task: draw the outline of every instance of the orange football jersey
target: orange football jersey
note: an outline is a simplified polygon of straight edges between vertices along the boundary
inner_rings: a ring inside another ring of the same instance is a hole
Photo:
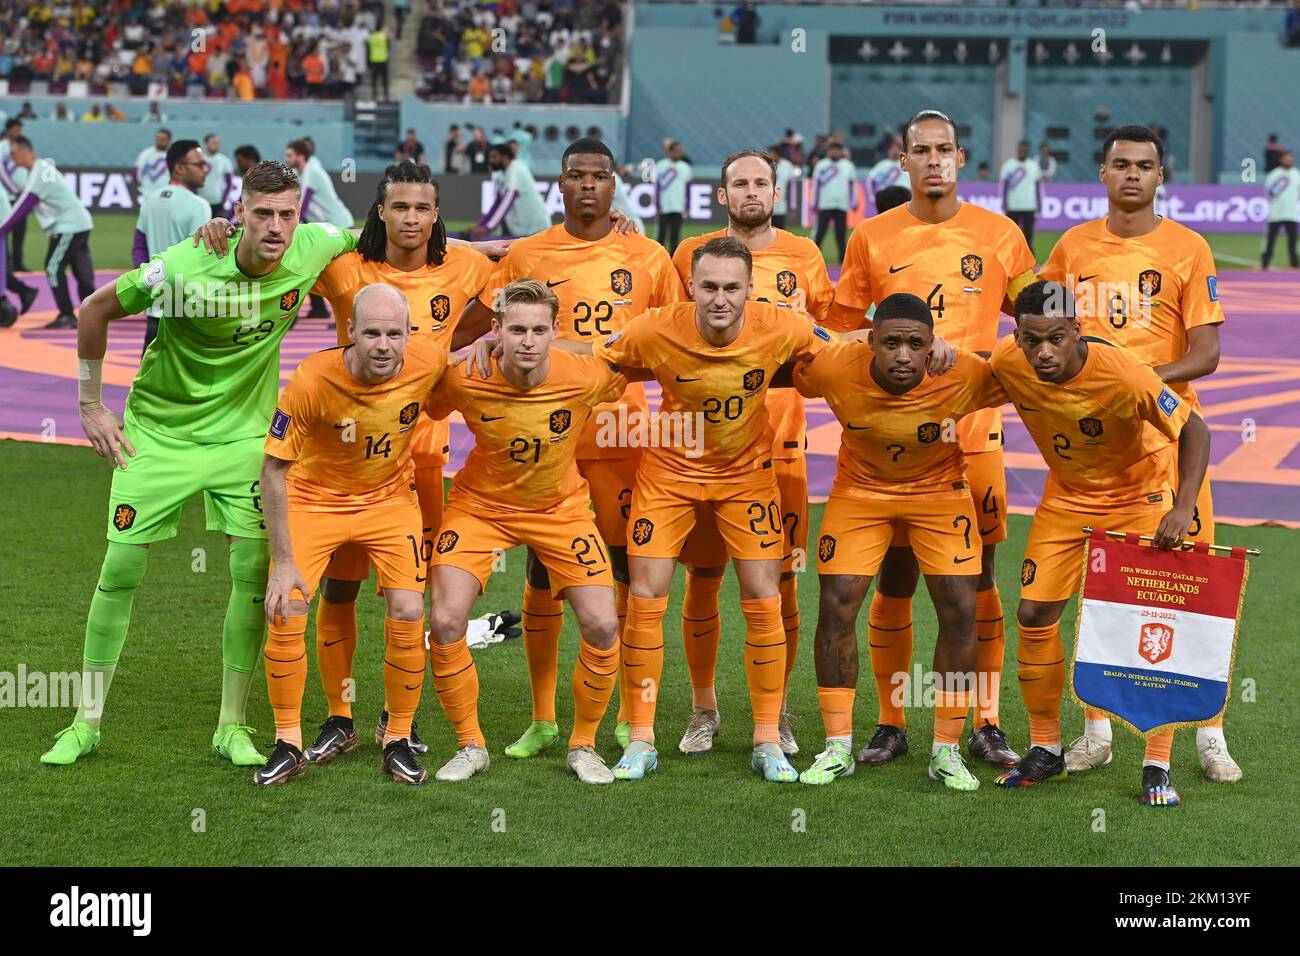
[[[414,500],[410,438],[431,390],[443,375],[448,363],[447,351],[427,337],[409,339],[401,370],[390,380],[376,386],[358,381],[345,365],[343,348],[328,349],[306,358],[281,392],[265,446],[268,455],[293,462],[286,479],[289,501],[296,509],[310,511],[355,511],[405,495]]]
[[[1058,500],[1071,508],[1091,513],[1146,504],[1150,496],[1171,490],[1176,475],[1173,445],[1193,410],[1160,380],[1151,368],[1129,351],[1089,336],[1087,357],[1080,372],[1067,383],[1041,382],[1011,335],[998,342],[991,361],[994,374],[1014,405],[1050,470],[1043,497]]]
[[[334,313],[339,346],[351,344],[348,328],[355,294],[367,285],[381,282],[395,286],[406,296],[410,310],[412,333],[432,336],[434,342],[445,349],[449,347],[457,323],[466,305],[481,293],[495,264],[489,258],[467,245],[448,245],[442,265],[428,265],[412,272],[405,272],[382,262],[366,261],[357,250],[336,258],[321,274],[311,291],[327,298]],[[445,419],[434,423],[429,442],[427,461],[431,464],[446,464],[450,430]]]
[[[814,322],[824,323],[835,294],[821,252],[809,239],[797,236],[783,229],[776,229],[776,239],[767,247],[752,253],[754,294],[755,301],[772,303],[795,312],[809,315]],[[803,455],[806,436],[806,418],[803,397],[793,389],[779,389],[769,392],[766,402],[773,431],[773,458],[792,459]],[[683,284],[687,284],[690,275],[692,255],[699,246],[714,238],[726,236],[729,230],[725,229],[684,239],[672,258]]]
[[[612,230],[600,240],[586,241],[571,236],[562,223],[512,243],[508,254],[498,263],[479,299],[488,308],[495,308],[499,291],[516,278],[532,278],[545,282],[559,300],[559,338],[596,342],[623,328],[627,321],[648,309],[686,300],[685,290],[664,247],[639,233],[620,236]],[[635,457],[639,450],[626,448],[604,449],[597,446],[593,428],[589,426],[581,437],[578,459]],[[647,408],[642,383],[632,383],[622,401],[612,407],[616,415],[619,403],[644,414]]]
[[[1134,351],[1146,363],[1156,367],[1181,359],[1187,351],[1187,331],[1195,327],[1222,323],[1225,317],[1218,298],[1216,269],[1210,246],[1200,234],[1166,217],[1147,235],[1131,238],[1116,237],[1107,227],[1106,217],[1073,227],[1060,237],[1038,277],[1068,284],[1076,296],[1076,311],[1083,331]],[[1195,408],[1200,407],[1191,381],[1170,384],[1171,388]]]
[[[506,515],[535,512],[551,508],[577,494],[588,495],[587,484],[576,467],[578,439],[594,408],[620,396],[628,384],[626,378],[600,359],[551,348],[548,375],[541,384],[522,392],[504,378],[495,362],[489,379],[466,373],[464,365],[450,368],[431,395],[431,414],[443,416],[459,410],[476,441],[463,466],[454,476],[448,500],[477,515]]]
[[[911,293],[926,301],[932,310],[935,332],[954,347],[973,352],[990,352],[997,341],[1002,304],[1012,281],[1033,270],[1035,259],[1018,227],[1009,218],[964,201],[955,216],[939,225],[920,221],[903,205],[860,222],[850,235],[834,303],[865,315],[870,306],[897,292]],[[1001,446],[1001,412],[993,409],[965,417],[958,429],[963,450],[968,453],[993,450]]]
[[[837,343],[810,363],[796,366],[794,380],[799,392],[808,397],[824,397],[843,427],[833,493],[868,498],[941,498],[970,495],[965,485],[965,461],[957,436],[957,420],[974,411],[1004,404],[1008,399],[984,358],[960,350],[954,367],[941,376],[926,375],[912,390],[898,395],[884,391],[871,375],[872,352],[865,341]]]
[[[812,359],[833,340],[833,334],[797,314],[770,303],[748,302],[738,338],[728,346],[716,347],[703,340],[696,326],[696,303],[689,302],[650,311],[630,321],[625,328],[594,348],[594,354],[617,366],[650,370],[662,386],[663,400],[660,412],[652,421],[651,434],[640,468],[656,471],[660,479],[717,482],[750,476],[755,469],[771,467],[772,431],[764,403],[771,378],[781,366],[792,359]]]

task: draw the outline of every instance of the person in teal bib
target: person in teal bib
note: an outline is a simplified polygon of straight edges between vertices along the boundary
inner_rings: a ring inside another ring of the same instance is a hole
[[[97,453],[115,463],[107,520],[108,547],[86,623],[81,701],[73,721],[40,760],[44,764],[69,765],[99,748],[103,707],[126,636],[134,594],[145,574],[149,545],[175,536],[184,502],[200,491],[204,493],[207,528],[227,534],[232,585],[222,631],[223,676],[220,713],[211,747],[237,766],[261,766],[266,760],[254,747],[244,710],[266,625],[263,610],[269,558],[259,485],[263,441],[274,410],[279,385],[280,343],[312,285],[332,259],[355,248],[355,235],[328,223],[299,224],[300,186],[293,171],[280,162],[262,162],[246,173],[236,212],[243,224],[230,238],[234,254],[218,258],[186,239],[97,290],[83,303],[78,334],[79,388],[82,427]],[[156,302],[162,310],[158,338],[147,351],[128,395],[123,423],[102,402],[101,385],[109,322],[141,312]]]

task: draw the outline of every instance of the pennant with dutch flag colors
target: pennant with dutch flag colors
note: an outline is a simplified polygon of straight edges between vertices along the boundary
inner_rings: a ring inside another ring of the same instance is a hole
[[[1113,541],[1100,529],[1091,532],[1076,634],[1072,689],[1077,703],[1105,711],[1146,738],[1177,727],[1213,725],[1227,704],[1239,619],[1249,567],[1244,549],[1234,547],[1226,557],[1212,555],[1204,542],[1189,551],[1164,551],[1140,544],[1135,533]]]

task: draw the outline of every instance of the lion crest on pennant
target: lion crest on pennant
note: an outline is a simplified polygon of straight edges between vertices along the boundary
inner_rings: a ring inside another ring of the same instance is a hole
[[[1151,664],[1157,664],[1169,658],[1172,652],[1174,637],[1174,630],[1167,625],[1160,623],[1148,623],[1141,627],[1139,637],[1139,654]]]

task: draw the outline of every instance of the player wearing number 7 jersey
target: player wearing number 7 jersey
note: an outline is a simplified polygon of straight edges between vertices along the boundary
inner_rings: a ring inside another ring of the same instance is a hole
[[[184,502],[203,491],[208,528],[229,535],[232,587],[222,633],[223,680],[221,708],[212,748],[238,766],[262,765],[245,722],[245,704],[265,627],[262,603],[266,590],[268,557],[259,486],[263,437],[274,409],[279,377],[279,346],[308,290],[331,260],[355,247],[353,236],[327,224],[298,225],[299,185],[292,171],[279,162],[263,162],[246,174],[238,215],[245,225],[234,234],[234,256],[217,257],[184,240],[100,289],[83,303],[78,335],[79,383],[82,425],[96,452],[115,461],[107,529],[109,544],[87,620],[81,703],[73,722],[41,760],[48,764],[70,764],[99,747],[101,710],[127,633],[134,593],[146,571],[148,545],[175,536]],[[161,306],[159,335],[145,356],[127,399],[124,428],[102,402],[101,386],[108,322],[143,311],[154,301]]]
[[[911,179],[911,201],[860,223],[851,236],[829,323],[834,329],[858,328],[871,304],[900,291],[922,297],[932,309],[935,333],[953,346],[988,357],[996,341],[1000,316],[1021,289],[1034,281],[1034,256],[1012,220],[957,198],[957,179],[965,159],[953,122],[943,114],[929,109],[915,115],[905,127],[903,167]],[[1006,539],[1006,489],[1000,411],[991,408],[967,416],[957,426],[983,547],[976,602],[980,674],[974,698],[975,718],[968,746],[972,754],[998,766],[1012,766],[1019,757],[1007,744],[998,722],[999,680],[1004,656],[1003,611],[994,576],[995,544]],[[870,611],[869,642],[880,703],[879,728],[858,759],[876,765],[907,752],[904,709],[889,702],[894,676],[909,670],[912,644],[911,602],[917,583],[917,565],[904,530],[899,531],[881,568]]]
[[[487,331],[498,293],[512,281],[527,277],[544,282],[558,299],[558,338],[581,342],[599,341],[622,329],[627,320],[651,308],[683,301],[687,295],[668,254],[659,244],[640,234],[619,235],[612,227],[610,215],[615,186],[613,155],[604,143],[590,138],[575,141],[564,151],[559,187],[566,208],[563,223],[515,241],[490,277],[482,294],[463,316],[453,345],[469,343]],[[641,383],[633,383],[622,397],[598,409],[578,439],[577,467],[589,484],[597,527],[610,552],[620,618],[625,614],[627,598],[627,514],[641,449],[625,442],[613,447],[598,447],[595,438],[600,423],[611,420],[632,424],[647,410]],[[551,598],[545,567],[530,552],[523,604],[524,639],[532,694],[533,724],[506,752],[517,759],[531,757],[557,738],[554,703],[559,635],[563,622],[563,606]],[[623,728],[622,706],[617,720]]]

